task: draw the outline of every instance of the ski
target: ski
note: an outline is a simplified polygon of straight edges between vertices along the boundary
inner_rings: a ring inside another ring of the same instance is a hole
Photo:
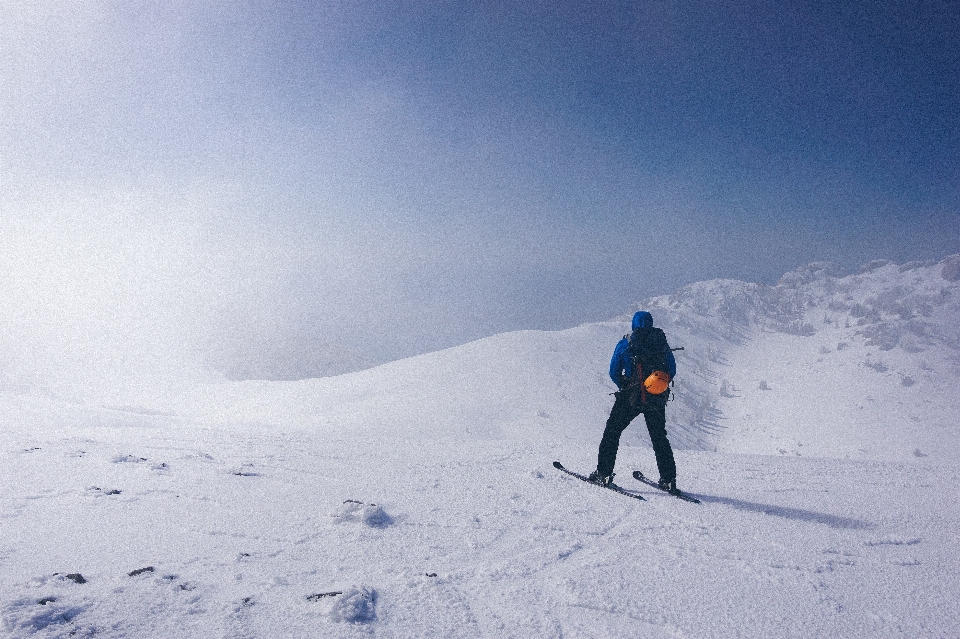
[[[633,477],[638,480],[654,488],[656,488],[674,496],[682,500],[697,504],[701,503],[699,500],[678,490],[676,493],[672,493],[660,487],[658,483],[643,475],[641,471],[633,471]]]
[[[641,495],[630,492],[614,484],[604,485],[591,481],[588,477],[572,471],[565,468],[559,461],[553,462],[553,466],[559,470],[583,481],[599,487],[608,489],[626,496],[642,501],[647,500]]]

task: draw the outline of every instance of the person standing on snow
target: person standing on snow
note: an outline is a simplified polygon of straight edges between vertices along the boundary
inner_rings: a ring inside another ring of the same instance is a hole
[[[590,480],[605,485],[611,484],[621,434],[635,417],[643,413],[651,440],[660,476],[659,487],[674,494],[680,493],[676,487],[676,468],[672,448],[666,434],[665,407],[670,392],[668,384],[676,374],[675,359],[662,330],[653,326],[653,316],[647,311],[637,311],[632,320],[632,333],[619,341],[611,358],[609,376],[619,388],[599,446],[597,470],[590,474]]]

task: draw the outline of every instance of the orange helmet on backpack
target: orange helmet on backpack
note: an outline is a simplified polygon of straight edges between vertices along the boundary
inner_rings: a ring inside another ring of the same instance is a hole
[[[670,375],[663,371],[656,370],[645,378],[643,384],[647,392],[656,395],[661,394],[667,390],[669,383],[671,379]]]

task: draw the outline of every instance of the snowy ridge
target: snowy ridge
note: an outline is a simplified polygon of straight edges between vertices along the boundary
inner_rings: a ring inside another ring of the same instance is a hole
[[[263,428],[316,428],[325,432],[408,437],[460,437],[472,439],[535,439],[576,438],[606,410],[612,385],[605,374],[611,346],[623,333],[622,325],[615,323],[588,325],[560,332],[524,331],[498,335],[453,348],[393,362],[372,369],[335,377],[289,382],[248,381],[201,387],[178,404],[178,415],[226,424],[255,424]]]
[[[677,382],[680,404],[672,419],[692,432],[712,432],[716,436],[700,440],[701,447],[733,452],[903,459],[911,455],[939,454],[955,460],[960,452],[958,381],[960,377],[960,256],[952,256],[933,264],[913,263],[900,266],[887,261],[870,262],[858,274],[840,277],[829,263],[816,263],[785,275],[775,287],[725,280],[696,283],[668,296],[646,300],[637,306],[652,311],[674,343],[695,345],[680,360],[694,373],[689,381],[681,368]],[[711,431],[699,424],[723,426]]]
[[[631,479],[630,470],[656,471],[643,426],[626,430],[617,463],[617,482],[648,500],[627,499],[565,476],[550,465],[556,458],[573,471],[590,471],[611,399],[606,370],[610,351],[629,325],[618,320],[561,331],[512,333],[338,377],[290,382],[241,382],[201,386],[177,399],[143,406],[78,405],[29,395],[0,395],[0,636],[16,639],[52,638],[459,637],[957,637],[960,625],[953,610],[960,595],[960,464],[957,457],[958,287],[960,258],[929,265],[878,264],[844,278],[819,265],[798,270],[771,287],[728,281],[704,282],[644,303],[680,350],[676,400],[668,407],[668,430],[678,446],[679,485],[703,503],[687,504]]]
[[[960,451],[957,423],[960,403],[955,392],[960,366],[960,257],[952,256],[936,264],[871,263],[858,274],[840,278],[828,263],[813,264],[785,275],[775,287],[723,279],[697,283],[668,296],[649,299],[636,306],[652,312],[678,351],[678,374],[669,413],[671,439],[677,448],[752,453],[899,459],[935,452],[953,460]],[[229,424],[255,424],[268,428],[319,428],[326,431],[555,441],[559,439],[594,440],[606,418],[614,388],[605,373],[615,340],[629,331],[630,312],[617,320],[557,332],[525,331],[505,334],[343,376],[293,382],[243,382],[202,387],[175,407],[182,415]],[[625,432],[624,443],[646,445],[642,428]]]

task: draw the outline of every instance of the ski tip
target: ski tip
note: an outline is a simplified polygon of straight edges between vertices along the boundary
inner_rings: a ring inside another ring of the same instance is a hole
[[[558,461],[554,461],[553,464],[554,467],[558,469],[562,469],[563,468],[562,464]]]

